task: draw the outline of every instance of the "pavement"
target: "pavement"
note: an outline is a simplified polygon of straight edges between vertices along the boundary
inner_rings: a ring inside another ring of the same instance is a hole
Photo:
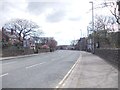
[[[114,67],[101,58],[93,54],[86,52],[81,52],[81,55],[76,64],[74,68],[69,75],[65,78],[62,81],[57,87],[58,88],[118,88],[118,70]]]
[[[2,87],[5,88],[55,88],[58,84],[64,77],[66,74],[75,63],[79,57],[80,55],[80,51],[61,50],[57,50],[57,51],[49,53],[41,54],[40,54],[33,56],[21,58],[17,58],[6,60],[0,61],[2,64],[2,73],[0,73],[0,80],[2,77]]]
[[[37,54],[31,54],[27,55],[22,55],[14,56],[4,57],[0,57],[0,60],[7,60],[19,58],[23,58],[32,56],[39,55]]]
[[[4,57],[0,57],[0,60],[9,60],[19,58],[23,58],[27,57],[34,56],[41,54],[46,54],[44,53],[37,53],[39,54],[35,54],[23,55],[14,56]],[[47,52],[45,53],[49,53],[51,52]]]

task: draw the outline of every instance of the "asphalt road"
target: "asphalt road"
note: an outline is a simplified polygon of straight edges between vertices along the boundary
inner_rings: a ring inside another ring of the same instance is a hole
[[[2,74],[0,74],[0,78],[2,78],[2,87],[5,88],[55,88],[58,84],[64,77],[80,56],[80,52],[78,51],[62,50],[58,50],[60,51],[57,51],[49,53],[45,53],[34,56],[27,57],[23,58],[12,59],[10,60],[0,61],[1,63],[2,61]]]

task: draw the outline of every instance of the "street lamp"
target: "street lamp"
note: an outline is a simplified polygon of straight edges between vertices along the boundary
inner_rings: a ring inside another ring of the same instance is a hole
[[[93,35],[93,43],[92,48],[92,52],[93,54],[95,50],[94,41],[95,41],[94,38],[94,8],[93,1],[88,2],[92,4],[92,23]]]

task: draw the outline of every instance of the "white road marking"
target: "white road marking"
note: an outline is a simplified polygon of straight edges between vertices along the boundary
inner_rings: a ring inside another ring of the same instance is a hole
[[[0,77],[2,77],[8,75],[8,73],[4,73],[6,74],[0,75]]]
[[[62,86],[65,86],[65,84],[64,82]]]
[[[18,62],[16,61],[12,62],[6,63],[2,63],[2,65],[6,65]]]
[[[47,62],[43,62],[41,63],[36,64],[26,67],[26,69],[34,67],[45,63]]]
[[[44,55],[46,53],[41,53],[41,55]]]
[[[76,62],[69,71],[65,76],[59,83],[55,88],[62,88],[60,87],[65,85],[64,81],[65,83],[65,81],[71,73],[74,68],[81,59],[82,56],[80,54],[80,56]]]
[[[60,88],[57,86],[56,86],[56,88]],[[54,89],[56,90],[58,89]]]

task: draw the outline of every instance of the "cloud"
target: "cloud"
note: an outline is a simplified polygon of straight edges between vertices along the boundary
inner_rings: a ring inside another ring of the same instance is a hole
[[[3,25],[7,19],[8,18],[7,15],[9,15],[10,11],[10,9],[14,6],[10,5],[12,3],[5,1],[0,1],[0,18],[1,22],[0,23],[0,27],[3,26]]]
[[[28,7],[27,7],[29,12],[33,14],[39,14],[43,13],[46,9],[47,8],[49,7],[49,3],[45,2],[28,2]]]
[[[21,17],[20,16],[20,14],[18,15],[17,13],[19,12],[20,13],[20,11],[22,15],[22,11],[23,13],[25,9],[27,5],[28,4],[24,1],[26,0],[17,1],[19,0],[3,0],[1,1],[0,2],[0,18],[1,22],[0,23],[0,27],[1,27],[8,21],[13,18]]]
[[[61,10],[59,9],[63,7],[62,3],[58,2],[28,2],[28,7],[27,7],[29,11],[30,12],[34,14],[39,14],[44,13],[47,9],[52,8],[56,10]]]
[[[65,16],[65,11],[56,11],[56,12],[47,16],[46,19],[48,22],[58,22],[63,20]]]
[[[44,14],[46,17],[46,21],[51,22],[58,22],[64,19],[64,18],[66,14],[64,13],[67,13],[66,9],[66,5],[68,4],[61,2],[29,2],[28,4],[28,8],[27,6],[29,12],[36,15]]]
[[[77,17],[70,17],[69,20],[72,21],[80,21],[81,20],[81,16]]]

